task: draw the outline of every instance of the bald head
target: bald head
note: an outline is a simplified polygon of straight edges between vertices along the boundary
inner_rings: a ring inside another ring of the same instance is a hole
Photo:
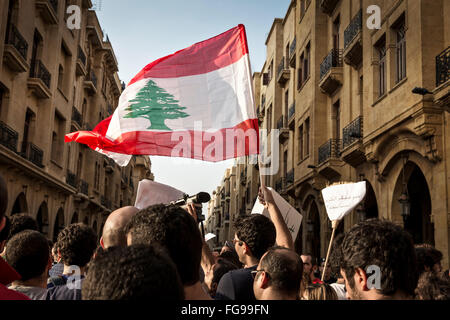
[[[131,205],[127,207],[119,208],[110,214],[107,219],[104,226],[102,236],[102,245],[104,249],[115,246],[127,246],[126,239],[125,228],[127,224],[131,219],[133,215],[137,213],[139,210]]]

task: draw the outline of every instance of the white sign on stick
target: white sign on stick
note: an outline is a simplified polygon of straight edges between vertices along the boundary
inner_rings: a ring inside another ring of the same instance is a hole
[[[207,242],[212,239],[216,237],[217,236],[211,233],[209,233],[205,235],[205,242]]]
[[[152,205],[159,204],[169,204],[170,202],[178,200],[183,197],[184,193],[177,189],[167,185],[156,182],[146,179],[139,182],[135,204],[134,206],[140,210]]]
[[[268,188],[272,193],[275,203],[279,209],[290,232],[294,242],[300,229],[303,216],[282,197],[274,190],[269,187]],[[270,218],[270,215],[267,209],[260,203],[258,199],[257,199],[254,206],[252,210],[252,214],[262,214]]]
[[[340,184],[331,186],[326,188],[322,190],[322,194],[328,216],[331,221],[341,220],[349,213],[364,199],[366,192],[366,181],[356,183]]]

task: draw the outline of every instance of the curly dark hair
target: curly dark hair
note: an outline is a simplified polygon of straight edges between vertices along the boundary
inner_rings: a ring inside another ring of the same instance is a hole
[[[11,224],[9,233],[8,240],[10,239],[16,234],[22,231],[27,230],[31,230],[38,231],[38,228],[36,220],[30,216],[26,214],[15,214],[11,216],[10,220]]]
[[[440,263],[443,257],[442,253],[431,245],[422,244],[415,246],[415,250],[417,258],[418,265],[418,269],[419,275],[426,271],[426,269],[432,270],[434,265]]]
[[[235,222],[234,226],[236,234],[239,240],[245,242],[250,249],[251,253],[255,258],[260,259],[269,248],[275,245],[276,235],[275,227],[270,219],[260,214],[254,214],[249,216],[239,217]]]
[[[149,300],[184,300],[184,290],[176,268],[174,264],[165,251],[159,247],[143,245],[133,245],[128,247],[112,247],[102,252],[93,260],[89,263],[87,275],[82,285],[82,296],[83,300],[138,300],[142,299]]]
[[[66,265],[75,265],[83,268],[91,259],[97,247],[97,237],[94,230],[90,227],[82,223],[75,223],[77,224],[72,224],[64,228],[58,235],[56,246],[60,253],[62,262]]]
[[[450,300],[450,281],[444,278],[444,277],[433,272],[423,272],[419,278],[417,287],[415,291],[417,300]]]
[[[132,244],[152,244],[157,243],[166,248],[170,256],[177,267],[183,285],[193,285],[199,281],[199,275],[202,247],[202,238],[198,227],[194,219],[190,216],[188,212],[178,206],[172,205],[164,205],[160,204],[151,206],[136,213],[129,222],[126,228],[127,234],[131,235]]]
[[[347,232],[342,242],[341,261],[340,266],[344,271],[349,284],[351,288],[355,287],[354,279],[355,269],[360,268],[366,271],[368,266],[375,265],[379,267],[381,274],[380,289],[377,289],[379,293],[388,296],[393,294],[398,290],[402,291],[407,294],[413,296],[418,280],[416,255],[414,249],[412,236],[400,227],[389,221],[376,219],[369,219],[354,226]]]
[[[278,291],[289,294],[294,294],[298,295],[303,274],[303,262],[298,254],[291,250],[284,247],[277,246],[269,249],[260,262],[260,268],[266,272],[269,278],[269,285]]]
[[[50,250],[46,237],[37,231],[30,230],[26,230],[16,234],[10,239],[6,248],[5,259],[21,276],[21,280],[25,281],[31,279],[41,276],[44,272],[49,262]]]
[[[213,275],[212,283],[216,283],[218,284],[220,280],[227,272],[238,269],[238,267],[233,263],[225,258],[223,258],[219,257],[216,263],[217,267],[214,268]]]

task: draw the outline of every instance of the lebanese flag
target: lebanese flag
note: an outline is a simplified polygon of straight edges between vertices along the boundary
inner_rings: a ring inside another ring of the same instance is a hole
[[[208,40],[196,44],[150,63],[133,78],[121,95],[118,106],[113,115],[99,124],[93,131],[83,131],[67,134],[65,138],[66,142],[74,141],[85,144],[91,148],[109,156],[121,165],[126,165],[132,155],[149,155],[190,158],[214,162],[259,153],[259,128],[255,110],[247,41],[244,25],[238,26]]]

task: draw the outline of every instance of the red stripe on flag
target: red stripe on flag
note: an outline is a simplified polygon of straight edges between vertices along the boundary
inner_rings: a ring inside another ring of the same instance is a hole
[[[97,148],[116,153],[138,155],[169,156],[170,157],[182,157],[214,162],[254,154],[259,154],[259,131],[257,119],[253,119],[247,120],[232,128],[226,128],[216,131],[217,136],[222,139],[222,143],[211,138],[214,134],[205,131],[195,132],[192,130],[168,132],[158,131],[140,131],[124,133],[119,138],[114,141],[108,139],[104,136],[104,132],[95,131],[100,127],[102,129],[110,123],[110,117],[100,123],[93,132],[85,131],[76,132],[66,135],[65,142],[73,141],[85,144],[94,150]],[[233,138],[233,142],[228,140],[234,133],[244,134],[244,141],[240,138]],[[185,145],[184,153],[174,154],[174,150],[178,150]],[[215,145],[217,152],[210,152]],[[173,137],[178,137],[178,140],[172,141]]]
[[[145,67],[132,79],[128,85],[130,85],[140,80],[148,78],[172,78],[196,75],[206,73],[223,68],[236,62],[248,53],[248,48],[244,25],[241,24],[236,27],[229,30],[215,37],[198,43],[152,62]]]

